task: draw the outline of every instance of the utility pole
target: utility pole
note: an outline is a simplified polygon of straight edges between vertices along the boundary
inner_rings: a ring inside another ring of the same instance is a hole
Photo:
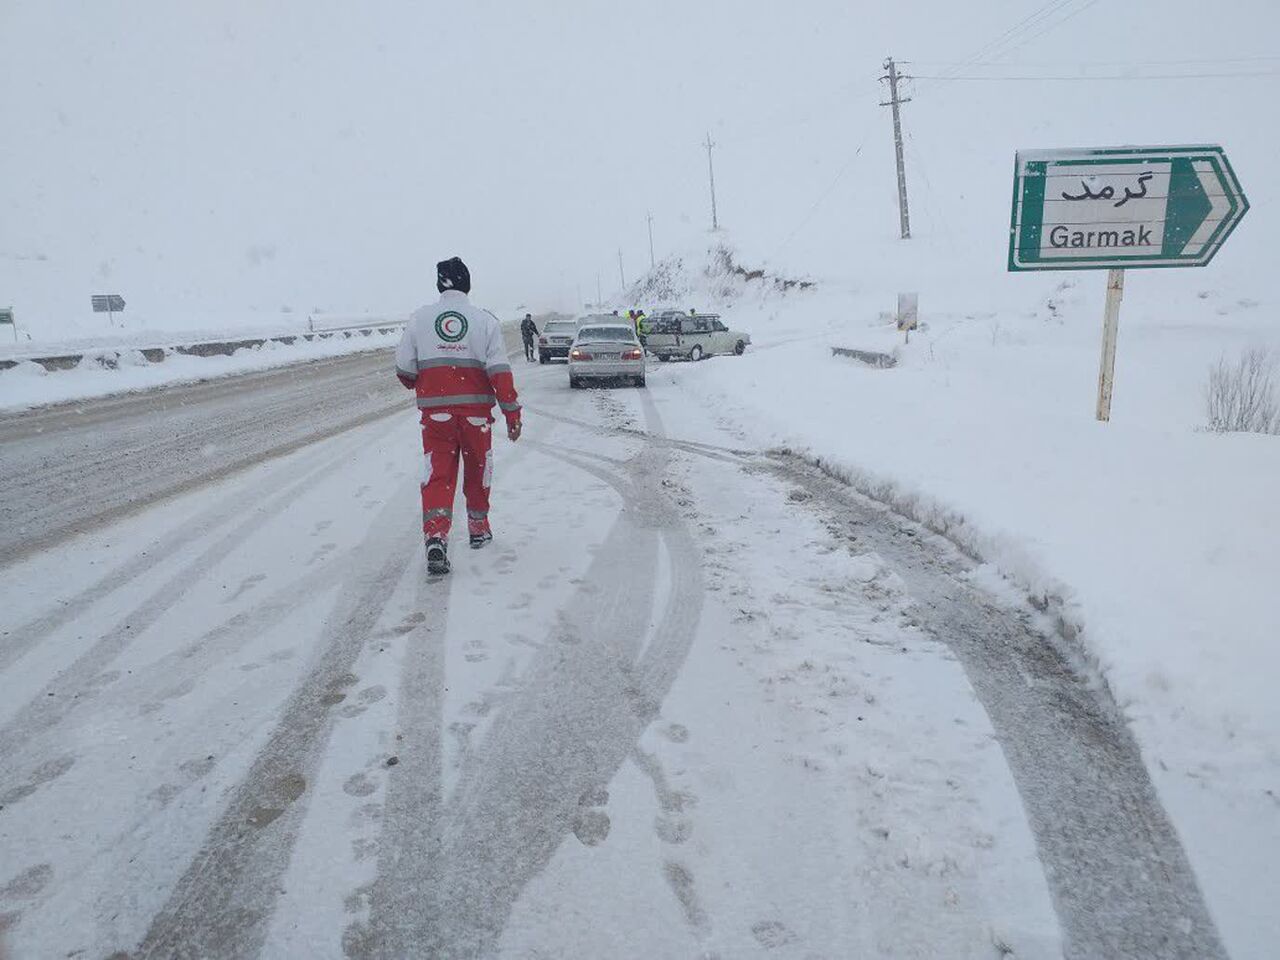
[[[598,306],[602,304],[601,282],[599,270],[596,278],[597,284],[597,298],[596,305]]]
[[[898,92],[898,81],[911,78],[899,76],[893,57],[889,57],[884,64],[887,74],[879,79],[889,81],[891,99],[879,105],[892,107],[892,112],[897,172],[901,238],[910,240],[910,227],[900,114],[900,105],[909,102],[911,98],[900,98]]]
[[[618,261],[621,285],[624,291],[626,287],[625,275],[623,271],[623,262],[621,249],[619,247],[618,252]]]
[[[653,219],[651,212],[647,213],[648,234],[651,265],[651,270],[656,266],[654,253],[652,227]]]
[[[714,178],[714,172],[712,156],[712,151],[715,144],[712,142],[709,131],[705,144],[708,157],[709,174],[713,231],[718,230],[718,222]]]

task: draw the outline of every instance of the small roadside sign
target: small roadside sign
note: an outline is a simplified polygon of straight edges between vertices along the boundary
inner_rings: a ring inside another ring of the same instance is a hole
[[[905,334],[905,341],[909,343],[910,332],[918,327],[918,294],[913,292],[899,293],[896,320],[897,329]]]
[[[14,312],[12,307],[0,307],[0,325],[9,325],[13,328],[14,339],[16,343],[18,338],[16,327]]]
[[[113,325],[115,313],[122,312],[125,307],[125,300],[119,294],[107,294],[105,295],[91,295],[91,304],[94,312],[107,312],[109,316],[109,324]]]
[[[1221,146],[1202,146],[1021,151],[1017,152],[1008,262],[1009,271],[1203,266],[1211,261],[1250,206]]]
[[[1110,418],[1119,312],[1126,268],[1200,267],[1210,263],[1250,207],[1223,149],[1216,145],[1181,145],[1173,146],[1017,151],[1008,252],[1008,271],[1107,269],[1108,277],[1096,415],[1103,423]]]

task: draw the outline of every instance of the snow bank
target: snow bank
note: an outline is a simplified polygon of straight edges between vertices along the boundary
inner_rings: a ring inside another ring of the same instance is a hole
[[[342,337],[311,341],[299,340],[291,344],[268,340],[260,345],[241,348],[228,356],[199,356],[182,354],[167,350],[163,360],[152,364],[137,349],[99,348],[84,350],[82,358],[75,368],[50,372],[31,360],[22,360],[8,370],[0,370],[0,410],[20,410],[47,404],[87,399],[252,372],[307,361],[394,347],[401,333],[397,330],[350,338]]]
[[[0,359],[23,359],[81,353],[93,350],[117,350],[174,347],[192,343],[284,337],[351,327],[403,323],[408,315],[337,314],[331,313],[298,314],[250,311],[216,313],[206,311],[159,316],[128,313],[117,318],[117,326],[109,327],[101,315],[93,315],[91,320],[75,317],[65,317],[41,327],[27,326],[19,317],[19,333],[15,340],[0,337]]]
[[[669,366],[662,372],[700,404],[713,404],[760,445],[790,447],[820,462],[861,490],[934,527],[991,564],[1022,593],[1061,616],[1067,640],[1107,684],[1139,737],[1149,768],[1186,843],[1225,937],[1245,955],[1280,939],[1280,923],[1270,905],[1276,886],[1262,882],[1280,856],[1280,701],[1272,683],[1279,672],[1280,545],[1280,437],[1205,433],[1202,392],[1210,361],[1250,343],[1280,344],[1270,310],[1205,291],[1173,301],[1151,275],[1132,275],[1121,325],[1112,423],[1093,419],[1103,295],[1102,277],[1088,276],[1054,280],[1051,294],[1032,309],[1008,294],[984,312],[947,313],[944,302],[921,302],[924,328],[909,343],[880,316],[893,302],[827,283],[803,296],[769,294],[723,304],[727,321],[752,333],[755,346],[743,357]],[[833,345],[894,352],[899,366],[881,370],[830,354]],[[714,290],[703,287],[703,302],[714,306]]]

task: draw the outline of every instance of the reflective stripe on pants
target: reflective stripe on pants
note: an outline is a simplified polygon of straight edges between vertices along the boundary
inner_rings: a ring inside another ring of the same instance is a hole
[[[460,459],[463,472],[463,490],[467,508],[469,533],[476,535],[489,532],[489,482],[492,436],[491,421],[486,418],[437,413],[426,419],[423,425],[423,449],[430,466],[421,489],[424,536],[446,540],[450,531]]]

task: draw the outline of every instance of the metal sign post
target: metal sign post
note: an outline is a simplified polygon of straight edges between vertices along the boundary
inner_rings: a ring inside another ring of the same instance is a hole
[[[1124,270],[1111,269],[1108,274],[1108,281],[1104,319],[1103,345],[1100,367],[1096,419],[1101,422],[1109,422],[1114,374],[1114,366],[1120,303],[1123,296]]]
[[[124,300],[119,294],[109,294],[107,295],[91,295],[91,304],[94,312],[107,312],[109,316],[109,325],[114,325],[114,313],[123,311],[126,305]]]
[[[1096,419],[1109,420],[1119,308],[1123,292],[1123,273],[1125,269],[1204,266],[1210,262],[1248,210],[1249,204],[1222,148],[1212,145],[1020,151],[1016,157],[1008,259],[1009,271],[1107,269],[1109,274]]]

